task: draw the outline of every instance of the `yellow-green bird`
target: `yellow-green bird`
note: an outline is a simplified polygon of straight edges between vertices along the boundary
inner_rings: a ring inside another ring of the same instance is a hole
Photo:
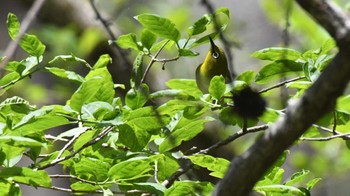
[[[211,37],[209,37],[210,42],[211,46],[210,50],[209,50],[203,63],[198,66],[196,70],[196,80],[198,88],[204,93],[208,93],[208,90],[210,82],[213,77],[217,75],[222,75],[225,79],[225,83],[230,83],[232,80],[230,72],[228,68],[228,65],[226,56],[223,50],[214,44],[214,43]]]

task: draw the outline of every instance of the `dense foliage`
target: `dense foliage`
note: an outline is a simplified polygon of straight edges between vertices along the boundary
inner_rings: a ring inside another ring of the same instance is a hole
[[[246,135],[265,130],[284,113],[283,109],[269,107],[261,117],[247,120],[242,118],[234,106],[231,91],[238,92],[248,86],[254,86],[265,99],[272,97],[271,91],[282,86],[292,89],[290,98],[298,98],[317,78],[333,57],[336,43],[329,39],[317,48],[302,52],[289,48],[277,47],[267,48],[254,52],[251,56],[268,63],[258,71],[249,71],[239,74],[233,83],[226,85],[223,77],[214,77],[211,82],[208,94],[203,94],[197,87],[194,79],[172,79],[166,82],[168,89],[152,92],[145,80],[153,63],[163,63],[197,55],[194,49],[199,45],[208,43],[208,37],[216,37],[225,30],[230,20],[230,11],[225,8],[220,8],[213,13],[205,15],[194,22],[187,30],[187,34],[183,35],[170,19],[152,14],[142,14],[134,17],[144,28],[140,36],[133,33],[125,34],[110,43],[116,43],[122,48],[136,51],[130,87],[124,97],[116,96],[115,89],[120,88],[125,89],[126,84],[115,84],[107,67],[113,59],[108,55],[102,55],[94,65],[74,55],[58,55],[52,59],[45,59],[45,46],[36,35],[25,34],[18,43],[22,49],[28,53],[28,57],[20,61],[9,62],[6,67],[7,74],[0,79],[0,88],[3,95],[20,81],[38,72],[44,72],[78,84],[78,88],[63,105],[46,105],[39,108],[31,104],[24,98],[16,96],[4,99],[0,104],[0,162],[2,166],[0,172],[0,195],[22,195],[18,184],[55,189],[60,189],[50,184],[53,178],[71,178],[70,189],[62,190],[78,194],[83,193],[101,192],[105,195],[116,193],[140,195],[144,192],[159,195],[207,195],[215,188],[213,183],[182,178],[176,175],[181,171],[195,167],[203,167],[210,171],[210,175],[222,179],[231,161],[207,154],[212,150]],[[290,151],[286,151],[253,189],[265,195],[309,195],[311,190],[320,179],[311,175],[312,171],[302,169],[291,176],[284,176],[283,166]],[[348,95],[340,99],[336,110],[310,129],[299,141],[318,139],[326,134],[348,138],[347,134],[338,132],[331,127],[338,126],[337,131],[347,131],[350,109]],[[239,129],[234,135],[213,146],[209,146],[205,149],[189,149],[182,151],[177,149],[183,141],[189,141],[203,131],[206,123],[212,121],[219,121]],[[20,24],[16,16],[10,12],[7,23],[9,36],[15,40],[19,32]],[[89,72],[83,76],[68,68],[72,62],[84,65]],[[65,175],[49,175],[45,169],[62,164]],[[178,53],[174,58],[159,58],[161,52],[175,49]],[[17,165],[24,155],[33,161],[27,166]],[[61,133],[53,136],[46,133],[53,128],[60,128]],[[161,98],[166,98],[162,105],[152,104]],[[60,149],[55,148],[57,143],[64,146]],[[147,67],[143,66],[145,60],[150,61]],[[282,78],[289,78],[281,83]]]

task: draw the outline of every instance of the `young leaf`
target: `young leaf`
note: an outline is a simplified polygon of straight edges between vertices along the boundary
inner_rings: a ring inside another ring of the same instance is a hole
[[[142,84],[141,86],[136,89],[137,88],[131,88],[127,93],[125,100],[126,105],[132,109],[136,109],[141,107],[148,101],[149,95],[149,88],[146,84]]]
[[[179,52],[179,56],[198,56],[199,54],[199,53],[192,51],[188,49],[185,49],[181,48],[177,51]]]
[[[218,100],[222,99],[221,98],[224,94],[226,89],[225,78],[221,75],[219,76],[215,76],[211,79],[209,87],[209,91],[210,95],[214,98]]]
[[[134,152],[140,151],[147,145],[150,139],[151,135],[146,131],[142,129],[137,129],[139,128],[134,129],[130,126],[126,124],[123,124],[119,126],[118,125],[119,135],[118,141],[125,145],[125,146],[129,147],[131,151],[136,151]]]
[[[247,71],[245,72],[244,72],[239,75],[234,79],[237,80],[246,82],[249,86],[252,82],[254,82],[256,76],[256,72],[252,71]]]
[[[143,75],[143,60],[144,54],[143,52],[139,52],[137,56],[134,61],[133,66],[133,71],[131,77],[132,75],[131,82],[131,87],[134,88],[139,88],[141,84],[141,82]]]
[[[85,78],[86,80],[72,96],[69,102],[71,108],[76,111],[80,111],[82,106],[87,103],[95,102],[96,101],[100,101],[110,103],[113,101],[115,92],[114,89],[114,84],[111,76],[106,67],[103,68],[95,69],[90,72]]]
[[[302,171],[294,173],[291,177],[291,179],[284,184],[286,185],[290,185],[290,186],[301,182],[301,181],[305,179],[310,172],[311,171],[306,170],[302,170]]]
[[[289,74],[298,72],[302,71],[302,65],[299,63],[293,61],[287,60],[280,60],[264,66],[259,72],[256,76],[256,79],[255,79],[257,83],[265,83],[273,79],[280,77],[285,76]]]
[[[156,42],[157,38],[155,34],[154,34],[150,31],[148,29],[144,29],[142,32],[141,37],[141,42],[143,46],[144,47],[149,50],[150,50],[154,43]]]
[[[268,60],[272,61],[285,60],[295,61],[296,60],[299,58],[301,58],[302,54],[299,52],[293,49],[288,48],[273,47],[269,48],[266,48],[255,52],[250,55],[261,60]]]
[[[125,116],[125,120],[127,124],[133,128],[134,130],[139,129],[142,131],[146,131],[150,133],[152,133],[155,131],[159,131],[159,129],[164,127],[164,126],[170,122],[170,119],[168,115],[162,115],[157,112],[153,107],[144,107],[132,111],[127,115]]]
[[[198,98],[202,96],[202,93],[198,88],[195,80],[183,79],[172,79],[167,82],[166,83],[167,86],[172,89],[182,90],[184,95],[188,95],[194,97],[194,98]]]
[[[40,170],[33,170],[28,168],[22,167],[24,168],[15,167],[11,167],[13,168],[3,168],[0,172],[0,177],[3,178],[11,178],[17,182],[27,184],[35,187],[38,186],[50,187],[51,185],[51,178],[47,175],[46,171]]]
[[[39,57],[44,54],[46,47],[35,35],[31,35],[25,34],[22,38],[20,42],[20,45],[23,50],[24,50],[29,54],[36,57]]]
[[[19,32],[20,28],[20,23],[16,15],[12,14],[14,13],[9,13],[7,19],[7,23],[8,33],[12,40],[15,40]]]
[[[161,16],[150,14],[140,14],[142,15],[135,16],[135,19],[139,21],[144,27],[153,33],[159,36],[173,41],[176,42],[178,41],[180,37],[180,33],[178,29],[176,28],[174,23],[172,23],[169,19],[160,17]]]
[[[154,168],[150,165],[150,161],[148,157],[137,157],[139,158],[135,158],[120,162],[112,167],[110,169],[108,172],[108,176],[112,179],[120,181],[121,180],[132,180],[149,176],[153,175],[150,173],[153,169]]]
[[[210,195],[210,194],[213,189],[214,188],[212,184],[207,182],[200,182],[188,181],[185,180],[181,181],[176,181],[170,188],[166,190],[164,196],[183,195]]]
[[[93,67],[93,69],[103,68],[108,66],[108,65],[112,63],[112,58],[107,54],[103,54],[105,55],[101,55],[98,60]]]
[[[198,20],[191,26],[188,28],[188,32],[189,36],[197,35],[203,33],[207,28],[206,26],[212,21],[212,17],[209,16],[209,15],[205,15]]]
[[[187,157],[191,160],[192,164],[193,163],[196,165],[203,167],[211,171],[210,175],[221,179],[222,178],[223,178],[229,166],[230,162],[230,161],[227,160],[222,158],[216,158],[209,155],[199,154],[197,155]]]
[[[21,48],[31,55],[36,57],[40,57],[45,51],[46,46],[43,44],[41,42],[35,35],[24,34],[20,41],[20,44]],[[12,13],[9,13],[7,18],[7,22],[8,32],[12,40],[16,40],[19,33],[20,27],[20,23],[17,17],[17,16]]]
[[[0,144],[7,144],[16,147],[29,147],[27,148],[36,147],[46,147],[46,144],[35,140],[30,138],[18,136],[10,136],[4,135],[6,136],[0,136]]]
[[[83,59],[77,57],[73,55],[57,55],[59,56],[55,56],[52,60],[48,62],[48,64],[52,64],[59,60],[62,60],[66,62],[78,62],[82,63],[87,67],[91,69],[93,68]]]
[[[188,141],[190,140],[201,132],[204,128],[204,123],[208,121],[209,120],[192,120],[185,125],[177,129],[170,133],[160,145],[158,150],[162,153],[166,151],[170,150],[178,146],[183,142],[181,141]]]
[[[51,73],[57,76],[62,78],[67,79],[80,83],[84,82],[86,80],[83,77],[75,72],[55,67],[45,67],[46,70]]]
[[[138,51],[142,51],[142,48],[137,41],[136,36],[135,34],[131,33],[128,34],[119,36],[116,42],[121,48],[126,49],[130,49],[128,48]]]

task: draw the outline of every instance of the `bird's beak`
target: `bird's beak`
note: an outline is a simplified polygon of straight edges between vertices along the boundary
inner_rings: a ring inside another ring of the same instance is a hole
[[[215,46],[214,42],[210,36],[209,38],[211,46],[211,51],[212,53],[216,52],[215,50],[216,48],[216,44]]]

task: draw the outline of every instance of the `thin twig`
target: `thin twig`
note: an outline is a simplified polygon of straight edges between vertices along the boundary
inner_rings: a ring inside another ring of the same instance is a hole
[[[272,86],[261,90],[257,93],[261,94],[264,93],[273,89],[278,88],[288,83],[303,79],[306,77],[304,76],[299,76],[301,77],[294,78],[287,80],[283,81]]]
[[[86,130],[88,130],[87,128],[85,131],[79,132],[73,136],[73,138],[66,143],[64,147],[60,150],[58,155],[54,161],[61,158],[61,157],[65,150],[67,150],[83,133],[85,133]]]
[[[97,8],[95,2],[95,0],[91,0],[89,1],[92,8],[96,15],[96,17],[100,22],[101,20],[102,25],[107,32],[111,40],[117,40],[117,36],[115,36],[111,28],[110,27],[111,23],[104,19],[101,14],[99,10]],[[128,68],[131,68],[132,66],[130,62],[127,58],[127,52],[123,50],[113,41],[112,43],[111,41],[111,45],[114,46],[115,50],[113,50],[118,58],[122,59],[123,62],[126,63]]]
[[[211,146],[206,149],[201,150],[198,152],[193,154],[193,155],[202,154],[207,154],[213,150],[217,149],[237,139],[242,136],[247,134],[250,133],[261,131],[268,129],[268,125],[259,125],[261,126],[250,127],[252,128],[247,128],[246,131],[243,131],[243,129],[235,133],[224,140],[218,142]],[[166,187],[170,187],[175,181],[176,179],[182,175],[187,172],[194,167],[194,164],[193,163],[189,163],[189,164],[175,172],[171,177],[164,181],[163,181],[162,185]]]
[[[107,180],[106,182],[97,182],[84,179],[81,178],[77,176],[71,175],[66,175],[56,174],[52,174],[54,175],[49,175],[50,178],[66,178],[78,180],[78,181],[86,183],[93,185],[103,185],[108,184]],[[116,183],[114,182],[109,182],[110,184],[112,183]]]
[[[343,134],[338,134],[326,137],[310,138],[303,138],[302,136],[301,140],[306,141],[328,141],[333,139],[340,138],[344,140],[350,140],[350,133],[347,133]]]
[[[147,75],[150,70],[150,69],[154,63],[155,62],[156,62],[155,60],[158,56],[160,53],[169,42],[171,40],[167,40],[156,53],[152,58],[147,67],[146,68],[146,69],[141,80],[141,84],[143,83]]]
[[[334,109],[333,113],[333,117],[334,121],[333,119],[333,125],[332,130],[334,135],[337,135],[336,131],[337,123],[337,113]]]
[[[94,193],[101,194],[104,192],[101,190],[92,191],[88,190],[86,191],[80,190],[75,190],[67,188],[65,188],[54,186],[47,187],[42,185],[34,185],[37,187],[54,190],[63,192],[79,194],[86,193],[90,193],[88,194]],[[139,193],[137,194],[144,193],[149,193],[147,192],[142,190],[138,190],[134,189],[136,190],[120,191],[112,191],[113,194],[122,194],[120,195],[134,194]],[[28,184],[20,182],[14,181],[15,183],[20,184],[26,185],[29,186],[33,186],[30,184]]]
[[[4,55],[6,57],[0,64],[0,77],[2,76],[4,72],[4,68],[8,62],[12,59],[17,48],[19,42],[23,36],[27,31],[29,27],[33,21],[35,17],[40,10],[42,6],[45,2],[45,0],[36,0],[26,14],[22,22],[18,33],[15,39],[16,40],[12,40],[5,50]]]
[[[53,166],[74,156],[81,151],[87,147],[92,145],[98,142],[99,141],[106,135],[111,131],[113,130],[113,126],[110,126],[108,127],[101,131],[102,132],[88,142],[86,143],[74,152],[66,156],[62,157],[58,159],[56,159],[48,164],[40,167],[37,168],[39,169],[45,169],[49,167]]]

